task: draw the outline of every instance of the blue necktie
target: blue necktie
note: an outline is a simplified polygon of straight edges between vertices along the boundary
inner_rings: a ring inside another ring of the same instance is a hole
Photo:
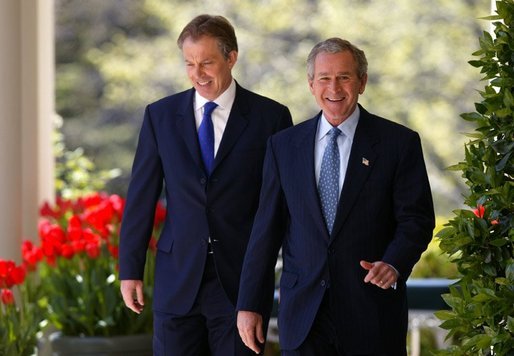
[[[319,179],[318,186],[322,209],[322,211],[329,233],[331,233],[335,219],[339,198],[339,185],[340,163],[340,156],[337,141],[338,136],[341,134],[341,130],[334,126],[329,132],[329,141],[325,149],[322,160]]]
[[[203,118],[198,130],[198,134],[199,140],[202,156],[206,170],[209,175],[212,171],[214,160],[214,129],[211,117],[212,112],[218,105],[213,102],[207,102],[204,106]]]

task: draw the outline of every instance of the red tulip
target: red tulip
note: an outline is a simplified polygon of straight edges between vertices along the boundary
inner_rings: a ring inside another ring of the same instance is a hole
[[[71,259],[74,255],[74,248],[69,244],[62,244],[61,247],[61,255],[66,258],[69,259]]]
[[[85,251],[86,241],[82,239],[80,240],[75,240],[70,242],[70,244],[75,254]]]
[[[10,305],[14,304],[14,296],[11,290],[9,289],[2,289],[0,293],[0,296],[1,300],[4,305]]]
[[[10,288],[15,285],[21,284],[24,282],[26,273],[25,267],[22,265],[17,267],[14,262],[9,260],[0,260],[0,288]]]
[[[121,220],[123,213],[125,203],[124,199],[117,195],[110,195],[109,200],[113,209],[119,220]]]
[[[24,240],[22,244],[22,256],[25,266],[30,270],[35,270],[37,264],[42,260],[43,256],[43,251],[38,247],[34,246],[32,242],[28,240]]]
[[[483,219],[485,211],[485,207],[483,205],[479,204],[478,204],[476,209],[473,209],[474,214],[478,217]]]
[[[108,245],[108,249],[110,253],[110,254],[114,259],[118,259],[119,254],[119,250],[118,246],[114,246],[110,245],[109,247]]]
[[[51,217],[57,219],[60,217],[60,209],[56,208],[52,208],[48,202],[44,202],[44,203],[41,207],[39,213],[40,211],[40,216],[45,217]]]
[[[157,226],[164,222],[166,214],[166,207],[160,202],[159,202],[156,207],[155,215],[154,220],[154,226]]]
[[[100,194],[102,193],[95,192],[78,199],[78,200],[82,202],[84,207],[90,207],[95,206],[101,203],[105,198],[105,194]]]
[[[47,240],[62,243],[66,240],[64,231],[62,227],[57,224],[52,224],[49,220],[44,219],[39,222],[39,232],[40,236],[43,240]]]
[[[99,257],[100,253],[100,246],[97,244],[93,242],[91,242],[86,244],[85,250],[87,254],[90,258],[95,259]]]
[[[25,279],[26,275],[26,271],[24,266],[22,264],[21,266],[17,266],[12,269],[10,273],[10,280],[12,283],[12,285],[18,285],[23,283]]]

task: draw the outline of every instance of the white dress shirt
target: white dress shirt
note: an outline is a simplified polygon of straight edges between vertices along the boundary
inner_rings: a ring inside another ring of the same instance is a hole
[[[226,127],[231,110],[235,99],[236,91],[236,86],[235,81],[233,78],[230,86],[217,98],[213,101],[218,105],[211,115],[214,129],[214,156],[216,156],[224,131]],[[195,90],[194,107],[195,122],[197,131],[203,118],[204,105],[209,101],[198,93],[199,92]]]

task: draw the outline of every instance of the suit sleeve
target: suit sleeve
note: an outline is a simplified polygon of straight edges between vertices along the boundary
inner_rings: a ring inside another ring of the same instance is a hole
[[[399,271],[401,280],[405,281],[411,273],[413,267],[418,260],[432,238],[435,221],[433,205],[430,187],[422,151],[419,135],[410,131],[404,147],[400,147],[398,164],[393,185],[393,199],[394,213],[397,224],[395,234],[384,255],[383,261],[389,263]]]
[[[286,106],[283,106],[283,112],[280,120],[278,121],[278,125],[275,132],[277,132],[289,127],[293,126],[293,124],[292,117],[289,110]]]
[[[147,248],[152,234],[156,204],[162,190],[163,174],[161,160],[158,152],[158,148],[154,129],[152,125],[149,107],[146,107],[144,118],[140,133],[132,170],[131,180],[129,185],[120,234],[119,251],[119,279],[143,279]]]
[[[275,266],[280,248],[283,240],[287,223],[287,218],[284,198],[272,144],[273,136],[268,141],[268,144],[264,163],[263,178],[261,190],[259,207],[256,214],[252,231],[246,252],[241,275],[237,310],[252,311],[262,313],[269,301],[273,297],[275,273]]]

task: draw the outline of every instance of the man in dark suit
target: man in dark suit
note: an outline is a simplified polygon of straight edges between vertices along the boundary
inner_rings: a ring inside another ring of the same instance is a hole
[[[273,291],[270,287],[278,252],[282,248],[283,268],[281,277],[278,322],[280,343],[283,355],[406,355],[407,312],[406,281],[413,267],[431,239],[434,222],[433,204],[419,137],[417,133],[405,127],[369,113],[357,102],[367,83],[367,62],[364,52],[347,41],[337,38],[332,38],[315,45],[307,59],[309,88],[322,110],[316,117],[272,136],[268,142],[260,203],[243,265],[237,309],[239,331],[244,343],[256,352],[261,350],[256,340],[262,342],[264,321],[259,313],[262,300],[266,300]]]
[[[234,29],[226,19],[220,16],[200,15],[192,20],[183,30],[177,42],[183,54],[188,75],[193,85],[192,89],[164,98],[147,106],[138,142],[122,225],[119,251],[121,290],[125,304],[136,313],[141,312],[144,304],[142,288],[146,252],[151,234],[156,203],[164,186],[167,205],[166,221],[157,246],[153,307],[154,313],[154,355],[244,355],[252,352],[242,344],[237,332],[235,308],[243,259],[258,204],[266,142],[270,135],[292,125],[291,115],[287,107],[242,88],[232,77],[231,71],[237,60],[238,50]],[[271,302],[260,310],[265,316],[270,314]]]

